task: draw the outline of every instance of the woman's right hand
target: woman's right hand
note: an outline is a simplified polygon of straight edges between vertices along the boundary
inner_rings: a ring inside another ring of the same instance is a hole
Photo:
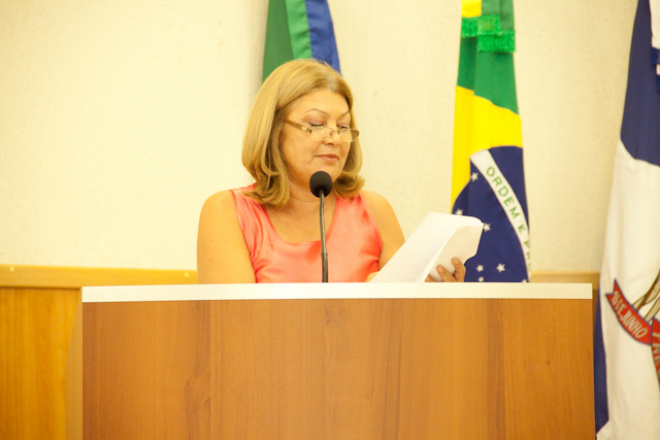
[[[454,271],[453,275],[441,265],[438,265],[436,269],[441,278],[445,282],[464,282],[465,275],[466,269],[462,262],[458,258],[453,258],[452,263],[454,267]],[[434,282],[437,281],[428,275],[425,281],[428,282]]]

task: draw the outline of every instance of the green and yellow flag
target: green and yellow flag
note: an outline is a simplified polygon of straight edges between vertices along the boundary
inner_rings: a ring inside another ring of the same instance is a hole
[[[516,92],[513,54],[515,47],[513,0],[464,0],[462,6],[462,23],[459,67],[455,105],[454,149],[452,183],[452,213],[478,217],[485,225],[477,254],[466,263],[466,281],[492,281],[513,282],[528,281],[530,277],[530,250],[527,203],[525,190],[521,128]]]

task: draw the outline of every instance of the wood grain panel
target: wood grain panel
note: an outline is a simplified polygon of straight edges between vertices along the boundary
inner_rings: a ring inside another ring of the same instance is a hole
[[[84,285],[194,284],[197,280],[196,271],[52,267],[12,265],[0,265],[0,379],[0,438],[23,439],[64,439],[64,365],[79,288]],[[597,290],[598,272],[534,272],[531,279],[535,282],[590,282]],[[376,329],[389,326],[403,326],[405,313],[392,305],[384,309],[380,317],[373,317],[371,326]],[[388,359],[394,362],[395,347],[411,347],[407,344],[388,341],[381,349],[376,343],[370,356],[381,360]],[[386,393],[390,412],[397,401],[393,390],[374,389],[373,393]],[[369,428],[372,432],[392,432],[395,418],[388,417],[379,429]],[[345,402],[336,402],[332,420],[342,420]],[[452,333],[446,326],[429,330],[441,334]],[[318,366],[326,363],[311,357],[303,361]],[[329,381],[317,391],[324,394],[332,389]],[[286,424],[300,423],[293,418],[284,419],[281,412],[277,420],[286,420]],[[313,418],[301,423],[318,426],[319,420]],[[399,402],[406,397],[401,391],[404,387],[400,383],[398,392]],[[404,421],[396,429],[402,432],[408,432]],[[342,315],[341,311],[336,311],[334,323],[338,322]],[[336,351],[336,366],[344,352]],[[429,406],[440,405],[435,400],[429,398]],[[341,377],[341,371],[338,367],[334,377]],[[377,339],[383,335],[375,333],[372,337]],[[421,416],[415,423],[423,423]],[[488,350],[500,350],[491,346]],[[333,335],[328,329],[328,338]],[[402,339],[407,333],[402,330]],[[307,347],[312,353],[314,347]],[[287,334],[294,332],[291,328]]]
[[[211,339],[212,388],[211,431],[214,438],[258,439],[337,438],[427,439],[444,438],[478,439],[563,438],[593,438],[593,399],[591,363],[590,301],[497,300],[456,300],[347,300],[224,302],[212,310],[211,328],[220,327]]]
[[[65,427],[65,370],[68,342],[73,324],[73,311],[79,295],[78,290],[56,289],[52,290],[13,288],[0,288],[0,372],[0,389],[2,393],[0,405],[0,439],[64,439]]]
[[[316,319],[325,320],[321,309],[307,309],[303,312],[299,303],[276,303],[272,301],[237,301],[231,302],[214,303],[212,310],[212,326],[215,330],[211,339],[212,363],[214,367],[211,393],[214,397],[211,431],[213,438],[280,438],[281,432],[290,432],[300,438],[309,438],[310,431],[315,431],[318,438],[323,438],[324,419],[320,403],[325,393],[324,383],[309,376],[316,372],[321,376],[325,368],[323,361],[324,346],[317,342],[323,340],[323,328],[312,324]],[[292,313],[296,319],[286,319]]]
[[[83,420],[83,313],[82,302],[80,299],[76,306],[76,312],[70,340],[68,348],[65,377],[66,382],[65,387],[65,400],[66,404],[65,419],[65,438],[68,440],[83,440],[83,434],[82,424]]]
[[[597,271],[532,271],[531,281],[537,283],[587,283],[592,284],[593,289],[598,289],[600,273]]]
[[[0,265],[0,373],[0,439],[24,440],[33,439],[63,440],[65,436],[65,364],[80,287],[90,285],[184,284],[197,282],[196,271],[85,268],[9,265]]]
[[[74,267],[30,266],[22,265],[0,265],[0,286],[13,287],[73,288],[80,288],[84,286],[149,285],[178,284],[197,284],[197,272],[192,270],[162,270],[140,269],[106,268]]]
[[[218,398],[212,421],[213,438],[259,439],[264,438],[290,439],[311,438],[396,438],[399,406],[398,365],[400,360],[401,310],[392,300],[383,300],[375,304],[358,300],[339,300],[331,301],[306,300],[296,301],[224,302],[216,305],[212,316],[220,331],[215,331],[211,351],[217,355],[212,394]]]
[[[406,302],[406,316],[403,343],[401,387],[402,398],[400,404],[402,412],[399,438],[502,438],[503,424],[498,416],[498,408],[502,407],[503,398],[502,367],[502,329],[500,303],[481,300],[444,300],[440,301],[417,300]]]
[[[124,269],[120,268],[61,267],[51,266],[9,265],[0,265],[0,287],[7,287],[79,288],[85,286],[112,285],[125,285],[194,284],[198,282],[197,272],[193,270]],[[594,290],[598,290],[599,278],[599,271],[534,271],[531,278],[534,283],[591,283]]]
[[[175,440],[209,438],[210,380],[209,347],[209,303],[197,301],[183,302],[83,304],[83,367],[84,371],[83,430],[86,439],[129,439],[138,438],[171,439]]]
[[[578,301],[524,300],[516,302],[508,302],[503,317],[506,338],[504,346],[504,358],[508,360],[505,371],[506,391],[506,438],[533,438],[538,440],[564,438],[588,439],[594,436],[592,345],[593,332],[590,301]],[[529,413],[543,415],[538,417],[529,417]]]
[[[535,283],[588,283],[592,285],[592,313],[595,318],[595,313],[599,288],[600,277],[600,273],[596,271],[537,271],[532,272],[531,281]]]

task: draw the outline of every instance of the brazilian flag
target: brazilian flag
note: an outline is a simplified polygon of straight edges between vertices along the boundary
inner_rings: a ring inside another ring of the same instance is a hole
[[[505,282],[524,282],[530,279],[530,250],[528,210],[525,190],[521,125],[517,102],[513,54],[515,47],[513,0],[464,0],[462,6],[462,19],[459,70],[456,91],[452,186],[452,213],[478,217],[485,224],[477,254],[466,263],[466,281]]]
[[[333,25],[327,0],[270,0],[269,5],[263,68],[263,79],[267,78],[270,73],[280,65],[293,59],[314,58],[326,62],[339,72],[340,67]]]

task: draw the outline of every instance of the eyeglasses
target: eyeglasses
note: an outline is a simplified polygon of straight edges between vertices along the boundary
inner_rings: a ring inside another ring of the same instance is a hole
[[[286,119],[283,121],[305,132],[309,133],[312,139],[318,141],[323,141],[332,136],[335,131],[343,142],[353,142],[359,137],[359,130],[346,127],[340,127],[337,129],[322,125],[317,125],[307,126]]]

